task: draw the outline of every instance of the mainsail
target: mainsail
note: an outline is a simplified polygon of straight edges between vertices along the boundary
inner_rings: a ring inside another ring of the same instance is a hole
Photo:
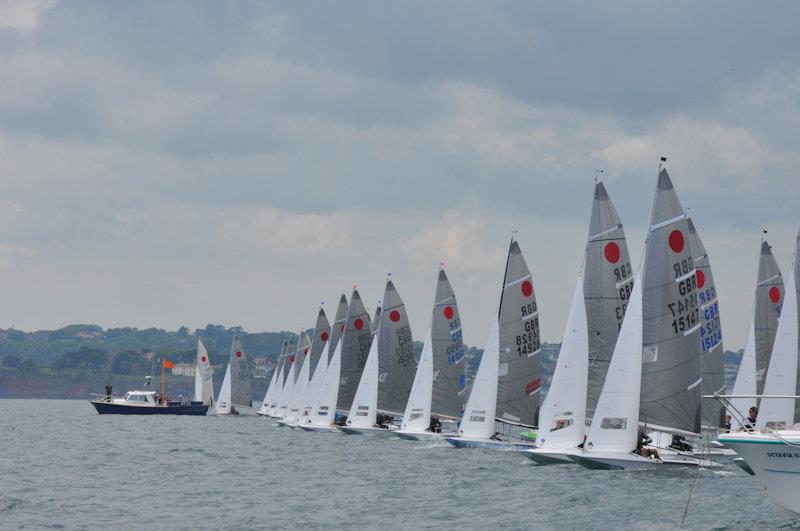
[[[539,315],[530,271],[516,241],[512,240],[509,249],[499,312],[499,372],[496,411],[495,415],[498,420],[508,423],[532,427],[537,425],[541,380],[541,350],[539,326]]]
[[[307,422],[321,389],[327,373],[328,365],[328,352],[330,343],[326,342],[318,361],[314,368],[314,372],[309,383],[303,402],[303,408],[301,417],[301,421]]]
[[[583,284],[588,330],[589,352],[589,369],[586,405],[586,419],[590,421],[602,389],[633,286],[633,274],[625,235],[621,221],[603,183],[598,181],[594,191],[585,259]]]
[[[281,389],[284,387],[289,374],[289,368],[293,362],[293,360],[295,349],[295,345],[291,339],[290,339],[287,346],[286,353],[283,360],[282,371]]]
[[[231,376],[231,404],[241,406],[252,407],[251,376],[251,371],[243,348],[240,341],[238,334],[235,334],[233,340],[229,365],[229,369]]]
[[[702,383],[701,390],[703,396],[725,391],[725,376],[723,360],[723,345],[718,298],[707,252],[691,219],[688,219],[689,243],[693,257],[697,283],[697,294],[701,324],[699,337],[702,354],[701,363]],[[712,398],[706,398],[701,400],[701,417],[702,425],[710,427],[718,427],[723,425],[724,407],[720,401]]]
[[[312,341],[308,331],[304,330],[301,331],[297,349],[295,353],[294,366],[294,372],[295,384],[296,386],[302,367],[310,353]]]
[[[333,355],[345,329],[345,325],[347,320],[348,304],[346,296],[342,294],[339,301],[331,330],[330,345],[328,351],[328,358],[327,362],[329,365]]]
[[[584,299],[583,279],[578,277],[569,316],[550,388],[542,404],[537,444],[553,448],[576,448],[583,440],[585,428],[587,382],[588,378],[589,350],[586,305]]]
[[[440,268],[437,284],[430,328],[433,379],[432,400],[429,413],[450,418],[459,418],[463,412],[465,387],[465,352],[460,317],[456,297],[444,270]]]
[[[372,341],[371,323],[370,318],[364,306],[358,291],[354,288],[348,309],[347,318],[341,341],[342,345],[339,390],[337,401],[337,409],[344,411],[349,411],[365,365]]]
[[[764,395],[794,395],[798,385],[798,350],[800,338],[798,332],[798,266],[797,262],[800,257],[800,240],[796,240],[793,271],[786,279],[785,292],[780,318],[770,359],[763,392]],[[770,428],[775,429],[793,427],[795,420],[795,399],[765,398],[761,399],[756,425],[757,429]]]
[[[376,308],[373,319],[371,324],[371,328],[373,335],[377,334],[380,321],[381,314],[382,312],[382,308],[380,303]]]
[[[273,371],[273,376],[264,399],[264,403],[267,404],[267,414],[271,416],[277,414],[278,400],[282,392],[284,384],[284,367],[285,359],[288,354],[289,344],[289,340],[284,340],[282,346],[281,351],[276,361]]]
[[[758,280],[755,303],[754,318],[757,394],[763,394],[766,372],[768,368],[777,329],[784,293],[783,279],[778,265],[772,253],[771,247],[766,241],[762,241],[758,272]]]
[[[391,414],[402,415],[409,397],[417,365],[413,349],[412,334],[404,304],[392,281],[386,283],[382,305],[383,311],[379,320],[377,337],[379,378],[378,383],[378,410]]]
[[[680,203],[666,169],[660,169],[646,248],[642,296],[643,330],[640,420],[655,429],[696,433],[700,432],[701,366],[700,322],[697,296],[697,281],[692,253],[688,241],[688,225],[685,213]]]
[[[195,377],[195,385],[194,400],[206,404],[211,404],[213,401],[213,372],[208,354],[201,340],[198,338],[197,345]]]
[[[331,332],[331,328],[324,310],[320,308],[317,321],[315,326],[311,348],[310,359],[311,364],[310,368],[309,379],[313,376],[323,350],[330,338]],[[327,358],[326,363],[327,366]]]

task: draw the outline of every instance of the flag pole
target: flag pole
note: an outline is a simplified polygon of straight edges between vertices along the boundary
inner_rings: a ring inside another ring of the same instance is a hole
[[[162,398],[164,396],[165,386],[165,366],[163,358],[162,360],[162,385],[161,394]]]

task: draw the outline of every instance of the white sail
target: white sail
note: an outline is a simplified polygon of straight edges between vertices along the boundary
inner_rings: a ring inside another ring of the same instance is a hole
[[[757,391],[756,364],[755,333],[754,317],[750,323],[749,331],[746,343],[740,363],[733,389],[731,394],[736,395],[755,395]],[[733,412],[730,413],[733,419],[738,419],[740,416],[747,417],[749,408],[757,404],[757,399],[753,398],[735,398],[730,400],[730,404],[733,410],[738,411],[739,415]]]
[[[299,421],[302,423],[306,422],[310,417],[314,404],[321,389],[324,381],[328,366],[328,352],[330,343],[326,342],[315,367],[305,395]]]
[[[227,414],[231,414],[231,396],[232,392],[231,381],[231,369],[229,365],[226,371],[223,381],[216,403],[215,408],[213,413],[217,415]]]
[[[497,395],[499,371],[499,327],[497,319],[493,319],[490,331],[480,364],[473,383],[471,392],[465,408],[465,413],[460,425],[458,435],[464,437],[488,439],[494,434],[494,422],[497,405]]]
[[[638,430],[639,409],[641,386],[643,325],[641,270],[635,278],[631,297],[614,350],[603,388],[598,401],[587,437],[585,449],[595,451],[629,452],[635,449]]]
[[[785,291],[784,300],[771,355],[764,388],[764,395],[793,395],[796,389],[797,381],[798,347],[798,317],[796,288],[794,275],[788,275],[785,282]],[[795,413],[795,399],[762,398],[757,418],[756,427],[760,430],[766,428],[785,428],[793,426]]]
[[[336,347],[327,367],[322,385],[312,407],[310,419],[308,419],[309,424],[322,427],[330,426],[334,423],[339,386],[342,348],[343,342],[338,340]]]
[[[277,416],[278,412],[278,402],[282,393],[285,379],[284,374],[283,360],[279,359],[275,373],[277,374],[274,389],[273,389],[269,398],[269,404],[267,412],[268,416]]]
[[[291,364],[287,372],[288,375],[278,401],[277,415],[285,419],[289,408],[289,402],[294,391],[296,377],[295,376],[296,366],[294,354],[291,358]]]
[[[571,308],[551,385],[542,406],[539,418],[540,422],[537,441],[539,445],[554,448],[575,448],[582,442],[584,437],[589,366],[588,362],[589,344],[588,328],[583,288],[583,280],[579,277],[577,281]]]
[[[208,354],[201,340],[198,338],[197,347],[195,377],[195,393],[194,400],[206,404],[211,404],[213,396],[213,372]]]
[[[278,377],[278,371],[277,369],[273,371],[264,399],[260,408],[259,413],[263,415],[268,415],[271,401],[276,389],[276,384]]]
[[[378,341],[373,339],[370,349],[347,419],[347,427],[362,428],[375,426],[377,419],[378,389],[379,379],[379,364]]]
[[[305,351],[297,354],[300,357],[307,358],[302,364],[295,385],[293,392],[289,400],[287,412],[285,418],[289,423],[296,423],[302,414],[302,408],[306,393],[308,389],[311,361],[308,349],[305,349]]]
[[[433,359],[432,334],[429,326],[410,395],[403,417],[401,425],[401,430],[418,431],[426,431],[430,425],[431,411],[433,392]]]

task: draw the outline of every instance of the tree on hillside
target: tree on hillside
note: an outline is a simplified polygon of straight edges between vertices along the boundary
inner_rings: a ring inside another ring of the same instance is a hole
[[[17,341],[24,341],[26,337],[24,332],[19,330],[9,330],[7,333],[7,338],[8,340]]]
[[[82,346],[79,350],[66,352],[52,364],[52,368],[56,370],[61,371],[72,369],[82,369],[97,370],[103,367],[107,360],[107,355],[105,351],[99,349]]]
[[[17,368],[20,366],[21,360],[20,358],[14,355],[8,355],[3,358],[2,364],[4,367],[13,368]]]
[[[149,372],[148,362],[144,352],[138,352],[134,350],[127,350],[116,354],[113,358],[112,363],[112,373],[117,374],[140,374]]]
[[[33,361],[28,359],[21,362],[18,368],[19,372],[27,374],[35,374],[39,372],[39,367]]]

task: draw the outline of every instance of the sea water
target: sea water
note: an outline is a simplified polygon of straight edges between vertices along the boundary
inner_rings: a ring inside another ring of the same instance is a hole
[[[658,472],[628,471],[591,471],[575,465],[539,466],[518,453],[454,448],[444,443],[419,442],[335,433],[317,433],[279,427],[274,420],[255,416],[195,417],[97,415],[88,401],[0,400],[0,528],[174,529],[269,528],[474,528],[563,529],[666,529],[679,528],[693,484],[697,480],[686,518],[687,529],[795,527],[773,507],[758,481],[729,463],[719,472],[682,469]]]

